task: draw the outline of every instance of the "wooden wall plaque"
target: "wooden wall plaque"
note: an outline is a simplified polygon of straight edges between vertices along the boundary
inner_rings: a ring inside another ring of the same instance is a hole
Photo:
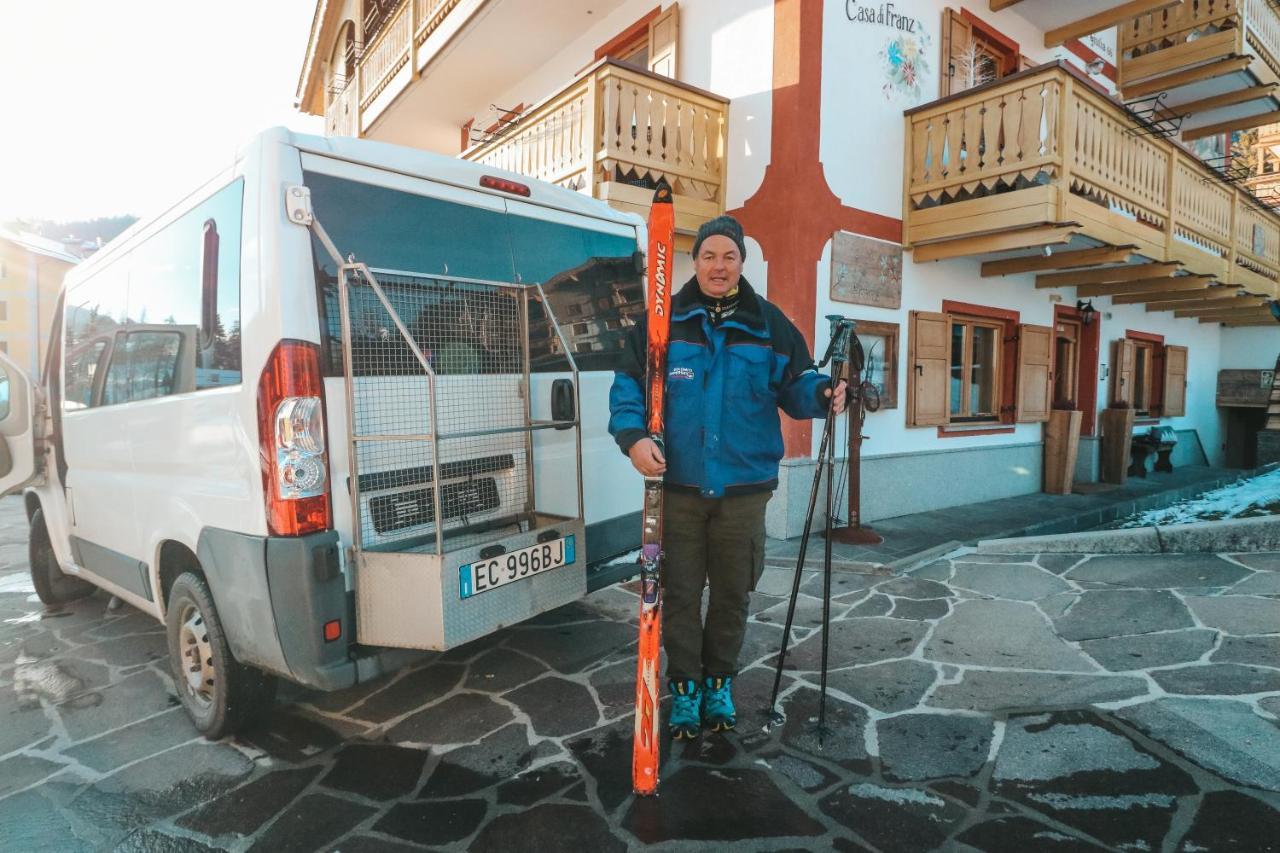
[[[839,230],[833,235],[830,297],[834,301],[885,308],[901,308],[903,250],[901,245]]]

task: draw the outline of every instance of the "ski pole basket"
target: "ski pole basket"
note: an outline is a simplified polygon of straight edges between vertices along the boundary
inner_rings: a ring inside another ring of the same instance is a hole
[[[351,522],[359,641],[364,644],[444,650],[579,598],[586,593],[580,425],[577,412],[578,372],[541,286],[378,269],[350,258],[339,266],[337,300],[341,318]],[[554,415],[551,389],[557,375],[560,402]],[[566,411],[563,401],[566,381],[574,390]]]

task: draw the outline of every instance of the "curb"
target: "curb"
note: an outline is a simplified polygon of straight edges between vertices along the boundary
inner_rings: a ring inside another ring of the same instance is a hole
[[[1228,553],[1259,551],[1280,551],[1280,515],[1258,518],[1230,519],[1174,525],[1076,533],[1070,534],[986,540],[978,542],[977,553],[986,554],[1069,553],[1078,554]]]

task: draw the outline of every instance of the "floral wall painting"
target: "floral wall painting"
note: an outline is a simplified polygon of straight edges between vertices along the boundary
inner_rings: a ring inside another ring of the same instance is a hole
[[[899,308],[901,304],[903,250],[899,244],[887,242],[839,230],[833,235],[830,297],[834,301],[888,308]]]
[[[885,80],[882,90],[887,100],[892,100],[896,97],[914,103],[922,102],[923,96],[922,79],[927,76],[929,71],[928,58],[929,38],[924,32],[912,35],[900,35],[890,39],[879,55],[882,61]]]

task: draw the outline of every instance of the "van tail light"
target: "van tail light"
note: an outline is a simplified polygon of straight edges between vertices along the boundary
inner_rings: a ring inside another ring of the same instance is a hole
[[[297,536],[331,529],[332,521],[325,430],[325,408],[318,345],[296,340],[283,340],[274,348],[261,375],[258,391],[258,426],[266,512],[269,534],[281,536]]]

